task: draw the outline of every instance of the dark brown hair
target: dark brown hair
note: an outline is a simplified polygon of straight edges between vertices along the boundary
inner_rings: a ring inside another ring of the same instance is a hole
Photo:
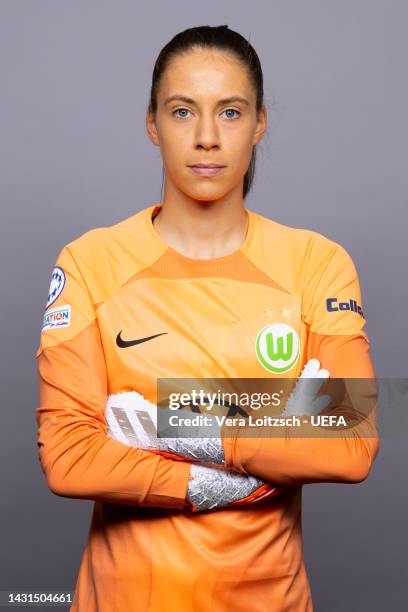
[[[194,48],[206,48],[226,51],[233,54],[245,65],[256,92],[256,109],[257,113],[262,109],[264,95],[263,88],[263,73],[258,55],[250,43],[240,34],[232,30],[226,25],[218,26],[201,26],[187,29],[174,36],[161,50],[154,65],[149,104],[148,108],[154,116],[157,111],[157,93],[161,78],[170,61],[177,55],[189,52]],[[256,154],[256,145],[254,145],[251,160],[243,181],[243,198],[247,195],[252,185],[255,172]]]

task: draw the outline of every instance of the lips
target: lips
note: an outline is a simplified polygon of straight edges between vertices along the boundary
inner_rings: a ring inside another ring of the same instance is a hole
[[[193,164],[188,167],[194,167],[213,168],[220,168],[225,167],[225,166],[221,164],[211,163],[196,163],[198,164]]]
[[[190,165],[189,168],[196,174],[202,176],[212,176],[220,173],[226,167],[219,164],[211,163],[207,164],[203,163],[197,163],[199,164]]]

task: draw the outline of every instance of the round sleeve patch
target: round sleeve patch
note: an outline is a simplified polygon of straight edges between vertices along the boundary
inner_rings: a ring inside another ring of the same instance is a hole
[[[62,292],[64,288],[66,280],[65,274],[63,270],[60,266],[55,266],[52,271],[50,284],[47,301],[46,308],[53,304]]]

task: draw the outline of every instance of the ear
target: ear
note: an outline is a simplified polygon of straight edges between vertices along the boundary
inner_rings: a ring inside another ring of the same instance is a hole
[[[153,113],[150,108],[148,108],[146,114],[146,128],[149,138],[154,145],[159,146],[159,139]]]
[[[266,106],[263,104],[258,114],[257,118],[256,129],[254,134],[253,143],[254,145],[259,143],[266,131],[268,119]]]

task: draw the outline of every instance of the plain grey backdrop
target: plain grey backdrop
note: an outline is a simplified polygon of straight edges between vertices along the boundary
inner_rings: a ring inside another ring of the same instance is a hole
[[[407,136],[408,82],[406,73],[408,4],[402,0],[263,1],[139,2],[128,0],[0,0],[0,132],[2,317],[1,322],[2,435],[1,454],[1,557],[0,590],[73,590],[87,534],[92,502],[58,497],[49,492],[37,458],[35,411],[37,400],[36,350],[52,264],[62,246],[91,228],[112,224],[161,199],[162,169],[159,152],[146,137],[144,121],[153,65],[160,49],[179,31],[191,26],[227,24],[251,40],[260,57],[264,69],[265,101],[269,109],[268,137],[259,146],[255,184],[245,206],[285,224],[316,230],[342,244],[351,253],[359,273],[371,350],[378,376],[406,377],[407,336],[407,182]],[[316,612],[407,610],[407,438],[384,439],[369,479],[358,485],[318,484],[303,487],[304,551]]]

